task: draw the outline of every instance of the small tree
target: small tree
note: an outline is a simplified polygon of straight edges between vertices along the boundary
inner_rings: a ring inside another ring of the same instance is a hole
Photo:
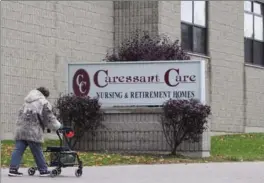
[[[175,156],[177,148],[184,140],[189,140],[193,142],[198,142],[200,139],[200,135],[206,130],[207,118],[210,114],[211,110],[209,106],[201,104],[198,100],[190,99],[192,100],[174,100],[170,99],[164,103],[163,108],[162,107],[163,112],[161,118],[161,122],[163,131],[167,141],[171,148],[171,153]]]
[[[113,52],[107,53],[105,60],[113,62],[118,61],[152,61],[175,60],[189,60],[190,58],[182,48],[179,44],[179,40],[171,41],[168,36],[162,35],[151,36],[148,32],[144,32],[143,36],[140,36],[139,31],[135,31],[137,32],[133,33],[130,39],[125,40],[117,50],[113,50]]]
[[[57,100],[55,103],[55,107],[54,107],[57,118],[62,122],[64,126],[70,126],[74,129],[75,133],[75,137],[74,138],[70,140],[70,142],[73,148],[74,148],[76,144],[83,136],[85,132],[90,131],[91,131],[93,135],[95,131],[99,128],[103,128],[105,126],[102,124],[103,118],[103,112],[99,109],[101,109],[101,105],[98,100],[97,98],[91,98],[88,96],[82,97],[76,96],[72,94],[68,94],[66,95],[61,95]]]

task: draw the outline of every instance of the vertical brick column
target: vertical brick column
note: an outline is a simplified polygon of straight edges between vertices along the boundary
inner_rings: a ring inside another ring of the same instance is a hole
[[[209,43],[211,62],[212,95],[212,111],[213,115],[212,120],[212,131],[239,132],[244,132],[244,126],[245,115],[244,108],[245,104],[244,97],[244,14],[243,1],[209,1]]]
[[[114,45],[116,48],[119,47],[122,42],[123,41],[131,36],[131,32],[132,33],[137,30],[143,31],[147,31],[151,34],[156,35],[158,32],[158,2],[150,1],[115,1],[114,4]]]
[[[159,34],[165,34],[167,35],[173,40],[179,39],[180,41],[181,35],[181,5],[181,1],[158,1],[159,19],[158,30],[159,28]]]

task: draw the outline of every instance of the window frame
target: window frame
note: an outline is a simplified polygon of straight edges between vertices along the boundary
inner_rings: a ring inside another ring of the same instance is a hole
[[[255,56],[254,47],[255,43],[262,43],[262,48],[264,48],[264,4],[262,2],[256,1],[247,1],[251,3],[251,11],[245,10],[245,7],[244,10],[244,18],[245,16],[245,14],[249,14],[253,16],[253,25],[252,23],[253,29],[253,33],[252,37],[246,37],[245,33],[245,29],[244,32],[244,60],[246,64],[250,64],[255,65],[264,66],[264,49],[263,50],[262,61],[259,65],[259,63],[255,63],[258,61],[254,59],[256,55]],[[262,19],[262,40],[256,39],[255,36],[255,16],[257,17],[261,17]],[[254,11],[254,3],[255,3],[259,4],[262,12],[260,13],[262,14],[256,13]],[[250,50],[246,49],[246,40],[251,42]],[[246,52],[249,52],[251,56],[250,60],[247,60],[246,56]],[[245,18],[244,19],[244,25],[245,23]],[[245,4],[245,1],[244,2]]]
[[[208,55],[209,50],[207,49],[209,48],[208,45],[208,3],[209,3],[208,1],[204,1],[205,3],[205,25],[203,26],[204,25],[195,24],[194,21],[194,7],[195,9],[194,2],[196,0],[191,0],[192,4],[192,11],[191,9],[192,17],[192,23],[184,21],[181,17],[181,28],[182,28],[182,24],[187,25],[185,26],[190,26],[192,31],[191,43],[189,43],[191,48],[190,50],[186,50],[186,51],[191,52],[195,54]],[[203,29],[203,30],[205,34],[204,43],[205,41],[204,49],[205,51],[203,53],[194,51],[194,28],[196,28]],[[181,39],[182,37],[182,29],[181,30]]]

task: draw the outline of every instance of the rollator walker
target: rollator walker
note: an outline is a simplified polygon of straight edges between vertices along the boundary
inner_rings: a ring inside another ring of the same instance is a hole
[[[62,168],[78,166],[75,172],[75,176],[77,177],[81,177],[83,172],[83,164],[79,157],[77,152],[72,150],[71,151],[71,146],[69,142],[69,139],[73,137],[74,133],[73,129],[68,127],[63,127],[65,128],[58,129],[56,132],[59,138],[60,142],[60,146],[48,146],[45,151],[42,152],[46,153],[50,153],[50,157],[49,162],[47,162],[48,167],[56,167],[50,172],[51,177],[55,177],[61,174],[62,170]],[[36,167],[32,167],[28,169],[28,175],[33,176],[38,168]],[[65,141],[67,146],[63,146],[63,137]]]

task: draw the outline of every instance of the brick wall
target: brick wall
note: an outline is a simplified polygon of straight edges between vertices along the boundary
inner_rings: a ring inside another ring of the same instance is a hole
[[[250,66],[246,66],[245,71],[246,77],[246,128],[246,132],[264,132],[264,80],[264,71],[263,67]]]
[[[40,2],[28,1],[3,1],[1,8],[1,46],[2,50],[1,59],[1,122],[5,127],[0,129],[7,134],[12,132],[18,109],[23,101],[24,97],[29,90],[37,86],[44,85],[50,88],[53,99],[66,89],[65,76],[65,63],[77,61],[82,62],[102,60],[109,48],[118,47],[121,42],[137,29],[148,31],[153,34],[162,33],[169,35],[172,40],[180,39],[180,1],[138,2],[131,1],[125,2],[72,2],[62,1],[54,2],[44,1]],[[241,132],[248,128],[254,129],[260,127],[264,129],[262,105],[262,82],[263,68],[244,66],[244,53],[243,32],[244,26],[243,1],[211,1],[209,5],[209,56],[192,55],[193,58],[206,60],[208,65],[207,70],[208,94],[207,98],[212,107],[211,131]]]
[[[108,49],[113,47],[113,2],[107,1],[98,2],[72,1],[25,1],[5,1],[1,3],[1,47],[2,51],[1,58],[1,121],[3,128],[1,127],[6,137],[11,137],[18,110],[22,103],[25,96],[30,89],[43,85],[47,87],[51,90],[51,100],[60,93],[65,91],[65,62],[84,61],[101,61],[104,57]]]
[[[212,118],[211,131],[242,132],[244,129],[244,75],[244,29],[243,1],[209,1],[209,43],[211,62],[212,98],[212,112],[213,114]]]
[[[264,131],[264,117],[262,107],[264,102],[263,93],[263,80],[264,72],[263,67],[245,66],[244,61],[244,12],[243,1],[210,1],[208,14],[209,20],[208,30],[209,46],[209,58],[200,55],[192,56],[193,59],[205,59],[208,63],[208,76],[207,80],[208,86],[207,101],[212,106],[211,127],[212,133],[221,132],[247,132]],[[180,1],[159,1],[159,33],[165,33],[173,39],[180,39],[181,35],[180,28]]]

